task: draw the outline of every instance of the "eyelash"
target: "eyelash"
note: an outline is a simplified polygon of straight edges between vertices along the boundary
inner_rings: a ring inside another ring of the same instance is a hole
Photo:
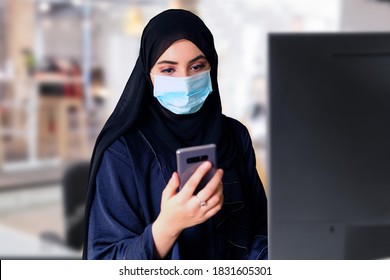
[[[165,68],[160,71],[160,72],[164,74],[169,74],[167,75],[171,74],[172,74],[172,73],[175,69],[170,67],[169,68]]]
[[[205,63],[198,63],[194,65],[189,68],[192,69],[196,71],[198,71],[204,68],[206,65]],[[198,69],[195,69],[196,68]]]

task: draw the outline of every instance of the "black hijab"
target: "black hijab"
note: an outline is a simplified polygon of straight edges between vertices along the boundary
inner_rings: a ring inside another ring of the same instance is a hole
[[[213,36],[208,28],[200,18],[188,11],[182,10],[167,10],[152,18],[143,31],[139,56],[116,107],[101,131],[96,141],[91,161],[90,176],[85,215],[85,234],[83,258],[86,258],[86,246],[88,231],[88,223],[91,206],[95,190],[95,179],[105,151],[113,142],[130,130],[137,128],[141,120],[147,117],[146,126],[155,134],[174,152],[179,148],[189,146],[213,143],[217,144],[218,165],[222,168],[230,166],[236,154],[234,140],[226,124],[226,117],[222,114],[221,103],[217,80],[218,57],[215,49]],[[153,96],[153,87],[149,72],[157,60],[171,44],[181,39],[186,39],[192,42],[203,52],[211,66],[212,91],[199,111],[193,114],[183,115],[177,115],[163,108]]]

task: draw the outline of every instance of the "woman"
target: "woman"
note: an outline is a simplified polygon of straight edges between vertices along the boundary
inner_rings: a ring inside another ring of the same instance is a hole
[[[143,32],[139,57],[117,106],[98,137],[93,154],[86,210],[86,223],[87,231],[84,249],[84,258],[100,259],[267,259],[267,202],[263,187],[255,168],[255,158],[250,137],[245,127],[237,121],[223,115],[217,81],[218,60],[212,35],[201,19],[188,11],[180,10],[168,10],[154,17],[148,24]],[[175,151],[180,148],[211,143],[217,144],[218,170],[203,190],[194,195],[194,191],[204,174],[212,167],[208,161],[198,169],[180,191],[176,191],[180,183],[177,172]],[[191,93],[184,93],[172,96],[172,92],[189,86]]]

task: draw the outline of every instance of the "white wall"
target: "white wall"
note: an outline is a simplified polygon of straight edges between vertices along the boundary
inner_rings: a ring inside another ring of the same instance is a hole
[[[341,19],[341,30],[344,31],[390,31],[390,1],[366,0],[342,0]]]

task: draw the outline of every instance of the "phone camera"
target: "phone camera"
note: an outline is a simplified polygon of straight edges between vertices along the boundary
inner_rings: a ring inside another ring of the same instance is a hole
[[[192,158],[187,158],[187,163],[195,163],[204,161],[208,160],[208,156],[206,155],[200,155],[202,156],[190,157]]]

